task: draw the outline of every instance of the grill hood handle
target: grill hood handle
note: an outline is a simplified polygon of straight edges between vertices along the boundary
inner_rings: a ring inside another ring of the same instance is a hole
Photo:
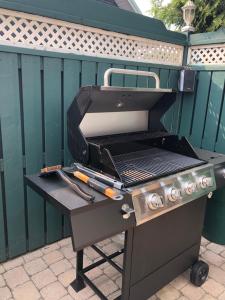
[[[104,87],[109,87],[110,85],[110,78],[111,74],[120,74],[129,75],[140,76],[153,77],[155,80],[156,85],[156,89],[160,89],[160,81],[159,77],[156,73],[152,72],[136,70],[125,69],[113,68],[109,68],[104,74]]]

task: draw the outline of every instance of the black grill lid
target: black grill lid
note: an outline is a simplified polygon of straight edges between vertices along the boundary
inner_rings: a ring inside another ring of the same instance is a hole
[[[87,139],[82,133],[80,129],[80,125],[86,113],[122,112],[129,111],[148,111],[148,132],[166,131],[160,120],[165,113],[175,101],[176,97],[176,92],[174,92],[170,89],[161,89],[159,79],[157,74],[151,72],[128,70],[114,69],[110,69],[106,71],[104,78],[104,86],[90,86],[82,87],[69,108],[67,115],[68,135],[68,143],[70,151],[75,160],[85,163],[87,163],[89,159],[89,144]],[[148,76],[154,77],[156,81],[156,88],[149,88],[115,87],[109,86],[109,77],[111,73]]]

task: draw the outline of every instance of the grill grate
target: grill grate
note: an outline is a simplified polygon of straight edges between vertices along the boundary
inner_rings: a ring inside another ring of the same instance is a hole
[[[163,176],[167,175],[193,167],[203,164],[205,162],[196,159],[179,154],[171,152],[157,148],[149,148],[151,149],[131,153],[127,154],[118,155],[113,157],[116,168],[123,182],[126,186],[130,186],[147,180],[151,180],[159,176]]]

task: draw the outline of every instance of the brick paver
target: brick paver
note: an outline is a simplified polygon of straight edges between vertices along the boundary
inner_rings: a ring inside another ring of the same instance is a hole
[[[71,288],[70,284],[75,278],[75,254],[72,249],[72,245],[70,237],[60,241],[0,265],[0,300],[85,300],[97,300],[99,299],[88,286],[78,294]],[[225,300],[225,246],[221,246],[210,242],[203,238],[201,248],[201,258],[210,264],[210,273],[207,282],[200,288],[193,286],[189,281],[189,270],[182,274],[158,292],[148,300]],[[87,273],[87,274],[108,298],[112,300],[119,296],[122,281],[119,273],[113,267],[106,263],[105,264]],[[121,247],[122,235],[118,235],[110,239],[105,240],[98,244],[108,255]],[[99,259],[99,255],[90,248],[85,250],[84,261],[85,266]],[[123,257],[121,256],[114,259],[118,264],[122,266]]]

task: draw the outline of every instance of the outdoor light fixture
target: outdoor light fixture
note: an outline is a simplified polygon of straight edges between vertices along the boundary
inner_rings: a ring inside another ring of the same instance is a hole
[[[185,22],[186,26],[185,25],[182,29],[183,32],[194,32],[195,30],[195,29],[192,25],[192,23],[195,17],[196,6],[192,1],[188,1],[182,8],[183,14],[183,18]]]

